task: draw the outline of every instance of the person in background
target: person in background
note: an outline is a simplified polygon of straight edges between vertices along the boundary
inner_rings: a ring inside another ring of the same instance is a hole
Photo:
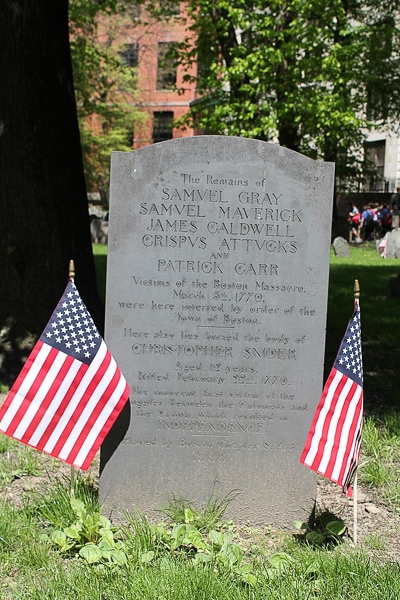
[[[364,207],[364,209],[361,214],[360,227],[361,235],[363,242],[370,242],[375,239],[375,233],[378,227],[378,218],[375,209],[371,203]]]
[[[361,241],[360,234],[359,225],[361,216],[359,211],[357,207],[354,203],[350,203],[349,206],[350,210],[348,215],[349,233],[349,241],[350,243],[354,241],[359,242]]]
[[[369,205],[369,209],[372,215],[372,220],[373,222],[371,226],[370,240],[373,240],[377,238],[379,234],[379,228],[378,209],[379,205],[370,203]]]
[[[382,239],[392,228],[392,209],[386,204],[384,204],[378,208],[379,235]]]
[[[392,210],[392,225],[393,229],[398,229],[400,226],[400,187],[397,187],[396,192],[397,193],[392,194],[390,201]]]
[[[364,241],[371,241],[374,237],[374,233],[375,225],[373,213],[370,206],[366,205],[363,210],[361,214],[360,226],[361,236]]]

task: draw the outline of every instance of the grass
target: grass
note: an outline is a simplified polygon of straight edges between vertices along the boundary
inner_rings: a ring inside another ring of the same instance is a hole
[[[119,534],[128,559],[121,567],[111,564],[92,565],[75,555],[61,554],[51,542],[51,533],[63,520],[63,525],[73,518],[69,512],[68,489],[58,484],[47,496],[37,496],[22,509],[17,510],[7,503],[0,504],[0,597],[8,599],[51,600],[287,600],[302,600],[314,598],[334,599],[351,598],[355,600],[391,600],[400,594],[399,565],[391,562],[379,562],[344,544],[323,548],[300,543],[287,535],[280,538],[280,547],[271,551],[268,544],[269,530],[263,533],[258,544],[242,548],[243,561],[254,578],[251,584],[244,581],[230,556],[219,553],[209,562],[196,562],[195,551],[189,545],[171,549],[167,543],[161,544],[160,539],[171,539],[171,528],[166,525],[158,527],[164,534],[157,538],[154,527],[142,516],[131,517]],[[74,496],[88,500],[88,486],[79,484],[74,487]],[[99,509],[90,497],[87,507],[91,515]],[[382,547],[376,538],[370,542],[378,551]]]
[[[360,304],[361,308],[364,378],[364,396],[367,412],[378,414],[400,408],[400,379],[398,375],[400,360],[400,320],[399,299],[387,297],[390,279],[400,274],[400,262],[395,259],[382,259],[375,249],[374,242],[350,248],[350,258],[342,258],[331,255],[325,364],[325,374],[327,375],[333,363],[352,310],[352,295],[354,280],[358,279],[361,290]]]
[[[0,434],[0,499],[15,481],[32,475],[48,482],[42,490],[25,490],[23,506],[0,500],[0,599],[59,600],[306,600],[316,599],[389,600],[400,596],[399,563],[375,559],[383,554],[386,540],[373,533],[364,548],[354,548],[348,541],[326,547],[307,545],[287,533],[265,530],[237,529],[233,523],[223,521],[223,510],[230,498],[211,498],[203,510],[180,498],[171,503],[159,517],[165,520],[157,527],[141,515],[128,515],[124,527],[113,527],[107,538],[112,543],[120,543],[127,560],[121,566],[109,559],[91,565],[72,550],[62,553],[51,540],[54,530],[66,530],[79,519],[71,504],[71,492],[68,481],[47,475],[57,467],[48,459]],[[330,370],[352,310],[354,278],[360,281],[363,338],[364,384],[366,411],[359,478],[362,484],[378,490],[396,512],[400,512],[400,424],[398,367],[400,355],[400,319],[399,300],[386,298],[390,279],[398,275],[400,263],[395,260],[383,260],[371,244],[351,248],[351,258],[331,257],[326,348],[326,373]],[[79,477],[73,487],[73,497],[83,501],[87,513],[85,517],[93,528],[100,513],[95,483],[89,478]],[[105,294],[106,247],[96,246],[95,251],[100,293]],[[209,558],[198,558],[198,543],[205,543]]]
[[[105,302],[106,284],[106,275],[107,253],[107,246],[99,244],[93,244],[93,251],[95,259],[95,265],[98,288],[101,299]]]
[[[365,485],[378,488],[394,510],[400,513],[400,379],[399,375],[400,355],[400,300],[387,297],[390,279],[400,275],[400,262],[396,259],[382,259],[375,249],[375,244],[373,242],[350,248],[350,258],[341,258],[331,254],[325,363],[325,377],[332,365],[352,309],[352,293],[354,280],[358,279],[361,291],[360,305],[361,309],[363,361],[364,379],[364,402],[365,412],[362,451],[362,460],[359,470],[360,482]]]
[[[40,456],[37,451],[26,448],[21,444],[1,434],[0,439],[0,486],[8,484],[15,480],[24,476],[39,475],[41,472],[41,465]]]

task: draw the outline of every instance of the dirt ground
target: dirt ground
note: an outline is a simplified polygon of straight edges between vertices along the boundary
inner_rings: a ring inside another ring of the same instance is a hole
[[[380,560],[384,560],[400,562],[400,545],[399,541],[400,527],[400,517],[392,511],[376,491],[359,485],[357,495],[356,529],[357,535],[357,545],[363,548],[368,555],[374,556]],[[317,510],[322,512],[327,511],[342,519],[348,528],[348,541],[354,547],[354,506],[353,499],[345,496],[337,485],[321,477],[318,477],[317,496]]]
[[[375,490],[365,488],[359,484],[357,498],[357,546],[363,548],[366,554],[373,556],[377,559],[400,562],[400,517],[392,511]],[[44,491],[51,481],[57,478],[69,478],[71,474],[70,466],[39,453],[41,469],[44,475],[36,476],[30,476],[22,475],[0,490],[0,500],[6,500],[18,508],[22,508],[23,498],[32,489]],[[321,477],[318,477],[316,507],[317,513],[328,511],[342,520],[347,525],[348,531],[345,542],[354,548],[354,520],[353,499],[345,496],[337,485]],[[88,473],[96,481],[99,463],[98,456],[94,461]],[[0,393],[0,407],[5,396]]]

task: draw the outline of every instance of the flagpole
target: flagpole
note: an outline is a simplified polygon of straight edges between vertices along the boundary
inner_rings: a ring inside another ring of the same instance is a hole
[[[356,471],[359,461],[362,432],[363,382],[360,306],[359,308],[360,287],[358,280],[354,280],[354,303],[352,315],[349,321],[336,358],[325,385],[313,418],[300,459],[301,463],[341,486],[348,497],[352,496],[352,483],[355,479],[353,500],[354,530],[353,541],[357,544],[357,480],[355,480]]]
[[[75,273],[75,269],[74,260],[71,259],[69,262],[69,280],[70,278],[73,282],[74,281]]]
[[[353,486],[353,541],[356,546],[358,542],[358,530],[357,532],[358,526],[358,475],[356,470]],[[353,291],[354,293],[354,301],[360,300],[360,290],[359,281],[355,278]]]
[[[76,479],[76,471],[75,467],[71,464],[70,475],[70,483],[71,495],[73,494],[75,481]],[[69,262],[69,271],[68,276],[70,281],[74,282],[75,273],[75,269],[74,260],[71,259]]]

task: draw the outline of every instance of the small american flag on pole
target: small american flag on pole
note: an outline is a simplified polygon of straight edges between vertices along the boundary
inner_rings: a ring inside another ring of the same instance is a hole
[[[33,349],[0,411],[0,431],[24,443],[85,471],[89,466],[105,437],[129,397],[129,386],[103,341],[71,278],[49,322]]]
[[[359,460],[362,432],[363,404],[363,374],[361,340],[360,309],[358,300],[356,300],[354,313],[350,320],[333,367],[324,387],[323,392],[315,413],[300,460],[301,463],[341,486],[347,495],[351,495],[351,483],[355,474]]]

